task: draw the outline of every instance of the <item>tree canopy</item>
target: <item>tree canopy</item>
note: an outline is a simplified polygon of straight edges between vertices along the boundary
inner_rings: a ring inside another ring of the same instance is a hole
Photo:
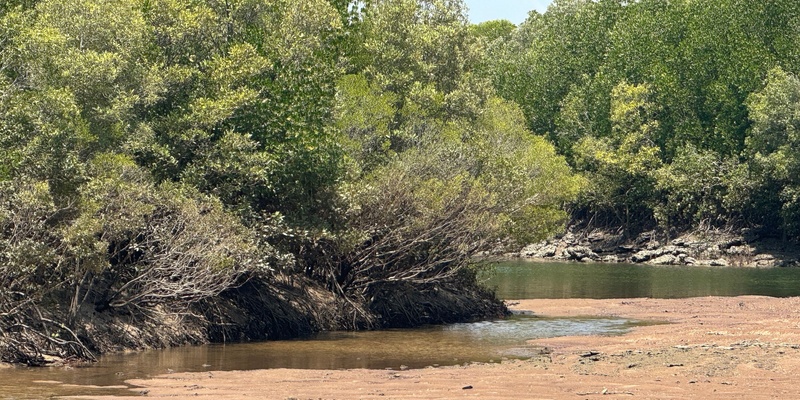
[[[470,26],[463,1],[455,0],[290,1],[84,0],[3,1],[0,11],[0,282],[9,291],[0,291],[0,358],[37,360],[41,349],[85,357],[88,351],[79,338],[91,336],[80,322],[93,312],[149,318],[220,300],[222,294],[253,280],[265,285],[301,281],[301,289],[329,291],[340,312],[353,314],[339,328],[403,324],[380,315],[415,316],[406,323],[423,323],[433,317],[425,302],[406,305],[417,311],[398,313],[386,306],[396,290],[435,294],[431,285],[459,296],[481,296],[471,267],[475,255],[501,245],[515,246],[556,233],[569,217],[563,206],[575,198],[583,182],[547,140],[528,131],[520,105],[500,97],[485,69],[485,49],[515,35],[510,23]],[[473,313],[486,305],[475,300]],[[61,333],[41,336],[51,328]]]
[[[791,241],[800,235],[800,4],[789,0],[555,0],[546,13],[533,13],[518,27],[505,20],[471,25],[461,0],[310,0],[75,0],[19,0],[0,3],[0,286],[10,290],[0,291],[0,358],[39,357],[42,344],[85,358],[80,321],[91,311],[146,318],[161,313],[183,313],[249,282],[328,294],[341,328],[416,324],[475,314],[449,312],[467,296],[482,298],[472,267],[478,254],[517,247],[559,232],[570,218],[633,230],[659,227],[668,234],[698,227],[746,227]],[[426,300],[409,301],[408,291]]]
[[[772,0],[755,3],[741,0],[640,0],[635,2],[616,0],[555,1],[545,14],[534,14],[512,32],[490,43],[480,73],[492,81],[499,95],[522,106],[530,130],[547,136],[590,183],[575,208],[611,224],[627,224],[633,211],[639,226],[657,223],[667,229],[685,229],[695,226],[734,225],[756,227],[764,233],[796,237],[794,200],[791,180],[772,179],[779,165],[788,166],[789,152],[778,150],[791,135],[790,110],[794,98],[786,91],[798,72],[800,6],[794,1]]]

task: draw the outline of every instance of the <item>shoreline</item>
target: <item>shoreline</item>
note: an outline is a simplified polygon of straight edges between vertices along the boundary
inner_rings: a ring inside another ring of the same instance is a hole
[[[655,231],[643,233],[632,239],[610,231],[581,229],[574,226],[557,238],[529,245],[517,252],[487,258],[493,259],[544,262],[594,262],[662,265],[689,265],[701,267],[750,267],[759,268],[800,267],[800,247],[783,247],[773,242],[752,239],[746,235],[717,231],[683,235],[668,242],[660,241]],[[333,304],[336,300],[311,301],[302,297],[289,298],[288,294],[297,295],[298,291],[293,289],[281,293],[271,290],[255,290],[256,298],[261,299],[260,311],[269,308],[272,314],[289,314],[300,323],[289,324],[303,332],[286,331],[280,326],[268,326],[263,323],[270,318],[269,313],[253,314],[251,309],[238,303],[237,296],[233,296],[223,305],[228,309],[225,315],[243,315],[235,320],[223,317],[209,318],[205,334],[202,327],[188,327],[179,333],[175,328],[162,332],[150,332],[148,340],[127,337],[126,345],[114,343],[102,335],[93,343],[99,354],[191,344],[213,343],[229,337],[239,337],[245,341],[283,339],[314,331],[314,325],[324,330],[348,329],[337,324],[331,313],[321,312],[320,304]],[[475,308],[487,315],[500,309],[500,301],[494,301],[498,307],[489,307],[483,292],[477,291]],[[443,316],[452,316],[452,310],[436,309],[440,323],[454,322]],[[42,362],[44,366],[65,364],[71,361],[51,357]],[[116,329],[113,325],[95,327],[94,331]],[[129,331],[117,329],[123,338]],[[328,315],[328,320],[320,320],[319,315]],[[432,302],[417,299],[415,304]],[[419,321],[401,326],[420,325]],[[273,295],[263,296],[264,291]],[[315,293],[325,293],[323,289]],[[463,315],[455,320],[463,320]]]
[[[140,387],[136,391],[147,391],[147,397],[240,399],[254,397],[281,399],[349,399],[472,398],[495,399],[514,398],[523,393],[532,398],[552,399],[569,398],[603,398],[608,395],[654,399],[704,398],[727,399],[800,398],[800,389],[794,382],[795,371],[800,370],[800,298],[775,298],[759,296],[740,296],[679,299],[539,300],[519,300],[513,310],[535,310],[535,315],[622,317],[645,321],[662,321],[670,324],[640,326],[621,336],[577,336],[531,340],[530,344],[546,348],[542,355],[529,360],[400,371],[366,370],[301,370],[289,369],[171,374],[127,382]]]
[[[772,239],[757,238],[746,233],[733,233],[725,231],[707,231],[686,233],[675,238],[666,238],[654,231],[645,232],[635,237],[627,237],[621,233],[602,229],[581,229],[573,226],[564,234],[555,238],[528,245],[518,252],[507,254],[508,258],[514,258],[535,261],[562,261],[620,263],[660,265],[677,265],[696,266],[770,268],[775,267],[800,267],[800,248],[795,244]]]

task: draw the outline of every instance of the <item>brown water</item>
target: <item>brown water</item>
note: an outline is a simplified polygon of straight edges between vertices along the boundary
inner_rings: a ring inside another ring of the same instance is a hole
[[[173,372],[283,368],[339,369],[346,368],[398,369],[404,366],[415,368],[437,365],[452,365],[473,362],[496,362],[506,358],[527,358],[538,353],[538,349],[525,345],[527,339],[568,335],[621,334],[637,323],[619,319],[551,319],[519,314],[504,321],[493,321],[406,330],[392,330],[376,332],[343,332],[323,333],[307,339],[276,342],[188,347],[103,357],[97,364],[84,368],[22,368],[0,369],[0,399],[21,399],[90,394],[137,395],[124,383],[127,379],[148,377]],[[778,296],[800,296],[800,269],[758,269],[663,267],[613,264],[558,264],[513,262],[498,265],[487,280],[487,284],[497,289],[498,296],[507,299],[542,298],[614,298],[637,297],[672,298],[716,295],[729,296],[751,294]]]
[[[308,339],[257,343],[187,347],[120,355],[103,356],[97,364],[83,368],[22,368],[0,369],[0,397],[15,399],[94,394],[137,395],[124,381],[128,379],[143,378],[173,372],[186,372],[210,370],[244,370],[274,368],[329,369],[361,368],[378,369],[422,368],[427,366],[452,365],[475,362],[498,362],[504,359],[524,359],[539,354],[539,349],[526,344],[527,339],[568,335],[622,334],[635,323],[620,319],[577,318],[563,319],[541,318],[531,315],[516,315],[505,320],[458,324],[409,330],[393,330],[369,332],[336,332],[322,333]]]

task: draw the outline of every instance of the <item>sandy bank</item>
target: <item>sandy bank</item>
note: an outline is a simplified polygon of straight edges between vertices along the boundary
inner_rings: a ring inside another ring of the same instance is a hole
[[[255,398],[286,399],[392,399],[470,398],[491,399],[525,398],[534,399],[576,399],[609,398],[680,399],[694,398],[733,399],[800,398],[800,385],[796,385],[796,374],[800,369],[800,298],[777,299],[765,297],[745,296],[729,298],[590,300],[523,300],[513,307],[550,316],[617,316],[646,320],[666,321],[671,324],[640,327],[623,336],[611,337],[584,336],[534,340],[533,344],[547,347],[549,352],[529,361],[511,361],[500,364],[476,365],[401,371],[351,370],[336,371],[314,370],[272,370],[192,373],[165,375],[153,379],[132,381],[149,397],[234,399]]]

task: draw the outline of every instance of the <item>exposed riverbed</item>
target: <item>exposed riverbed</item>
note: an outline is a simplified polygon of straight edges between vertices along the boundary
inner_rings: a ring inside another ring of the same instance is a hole
[[[398,370],[469,363],[484,363],[533,357],[541,353],[542,346],[528,344],[527,340],[588,335],[616,335],[627,332],[637,323],[620,315],[585,316],[594,314],[588,310],[561,317],[545,317],[538,315],[517,315],[506,320],[423,328],[412,330],[394,330],[374,332],[331,332],[300,340],[276,342],[188,347],[123,355],[105,355],[100,363],[86,368],[12,369],[0,370],[0,398],[41,398],[56,395],[132,395],[127,380],[169,373],[269,369],[281,368],[327,370],[362,368],[377,370],[388,368]],[[790,296],[800,294],[800,269],[754,269],[655,267],[614,264],[539,264],[514,262],[499,265],[486,283],[496,287],[500,297],[510,299],[541,298],[621,298],[644,297],[693,297],[711,295],[765,294],[775,296]]]
[[[504,320],[426,327],[417,329],[358,332],[325,332],[306,339],[255,343],[198,346],[148,351],[131,354],[114,354],[103,356],[98,364],[81,368],[16,368],[0,371],[0,398],[44,398],[57,395],[102,394],[124,395],[131,394],[127,380],[154,376],[167,373],[269,369],[281,368],[338,370],[359,368],[380,370],[387,369],[399,370],[470,363],[489,363],[512,359],[527,359],[542,353],[542,347],[529,345],[527,340],[559,336],[623,334],[639,323],[621,318],[591,318],[587,317],[545,318],[521,313]]]
[[[546,346],[551,353],[525,361],[512,360],[501,363],[394,371],[354,369],[330,370],[279,369],[162,375],[153,379],[132,381],[148,390],[148,397],[175,399],[247,399],[252,398],[295,399],[508,399],[525,398],[548,399],[683,399],[756,400],[800,398],[796,375],[800,367],[800,298],[741,296],[680,299],[549,299],[520,301],[519,308],[540,310],[544,315],[557,316],[589,315],[668,320],[670,324],[635,328],[626,335],[561,337],[535,340],[532,344]]]

